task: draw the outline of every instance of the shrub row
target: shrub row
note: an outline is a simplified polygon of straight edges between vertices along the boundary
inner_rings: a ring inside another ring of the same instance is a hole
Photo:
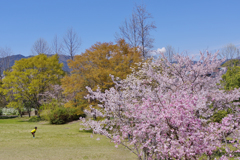
[[[70,122],[74,120],[78,120],[80,118],[78,117],[83,117],[87,116],[85,114],[79,115],[75,114],[77,113],[77,109],[73,108],[66,108],[62,107],[51,111],[50,116],[49,114],[49,119],[51,124],[66,124],[64,123]]]
[[[31,118],[27,121],[30,122],[38,122],[42,120],[45,120],[41,117],[35,116],[31,116]]]

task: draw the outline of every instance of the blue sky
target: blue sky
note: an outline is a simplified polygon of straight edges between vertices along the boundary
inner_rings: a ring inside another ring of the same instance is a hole
[[[213,51],[219,49],[227,44],[232,43],[239,46],[240,42],[240,1],[226,0],[225,1],[219,0],[151,0],[0,0],[0,47],[10,47],[14,54],[30,55],[33,43],[40,38],[44,38],[51,45],[54,36],[63,37],[67,30],[72,27],[82,39],[82,44],[79,53],[83,52],[97,42],[115,42],[114,34],[119,31],[119,27],[125,19],[130,17],[135,3],[139,4],[143,3],[147,5],[148,12],[152,14],[157,27],[155,31],[151,32],[152,36],[155,40],[154,49],[160,48],[171,45],[181,52],[186,50],[191,54],[197,54],[201,50],[207,49]]]

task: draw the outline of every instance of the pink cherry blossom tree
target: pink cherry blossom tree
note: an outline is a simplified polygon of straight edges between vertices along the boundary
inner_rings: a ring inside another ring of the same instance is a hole
[[[121,144],[137,155],[138,159],[196,159],[205,154],[210,158],[214,151],[223,146],[228,153],[221,159],[234,155],[226,145],[226,137],[230,135],[234,138],[239,138],[234,136],[238,129],[239,119],[239,110],[238,103],[233,103],[234,100],[238,100],[240,96],[240,90],[224,91],[219,83],[223,72],[218,69],[223,60],[217,60],[217,54],[213,55],[207,52],[207,55],[201,54],[201,58],[198,62],[194,62],[190,57],[178,55],[174,57],[177,63],[171,63],[162,54],[162,58],[157,60],[139,63],[139,68],[136,70],[124,80],[120,80],[111,76],[116,86],[101,94],[100,89],[95,92],[88,88],[90,94],[85,98],[98,100],[100,109],[94,109],[97,116],[106,117],[106,119],[101,121],[96,121],[83,119],[83,125],[92,129],[94,133],[101,134],[112,140],[117,145]],[[233,113],[222,119],[221,123],[211,121],[213,114],[220,110],[226,110],[230,108]],[[238,144],[233,139],[234,146],[238,149]]]

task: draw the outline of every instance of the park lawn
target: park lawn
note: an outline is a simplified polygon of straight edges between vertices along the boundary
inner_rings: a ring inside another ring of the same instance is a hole
[[[95,135],[91,139],[91,133],[86,132],[78,130],[81,126],[80,127],[79,123],[74,123],[62,125],[51,125],[46,122],[26,122],[26,118],[16,118],[12,119],[0,119],[0,159],[5,160],[28,160],[32,159],[41,160],[83,160],[87,159],[108,160],[128,160],[137,159],[137,157],[128,150],[121,146],[114,148],[115,144],[110,142],[110,140],[100,135]],[[33,138],[30,132],[36,125],[38,128],[36,134],[36,138]],[[95,139],[100,138],[100,141]]]

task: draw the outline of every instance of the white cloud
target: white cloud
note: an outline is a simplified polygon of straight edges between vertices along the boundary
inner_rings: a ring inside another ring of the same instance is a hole
[[[163,48],[158,48],[157,50],[153,50],[149,51],[149,54],[153,56],[160,55],[160,53],[165,53],[166,51],[165,47],[161,47]]]
[[[161,53],[165,53],[166,51],[165,47],[161,47],[163,48],[159,48],[158,47],[157,52]]]

